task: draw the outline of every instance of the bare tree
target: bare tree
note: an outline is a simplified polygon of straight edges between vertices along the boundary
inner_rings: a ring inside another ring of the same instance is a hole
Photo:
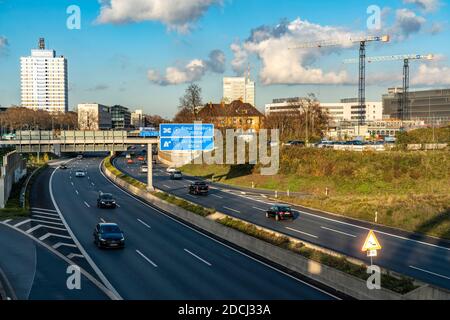
[[[190,84],[186,90],[184,96],[180,98],[180,111],[178,115],[183,116],[187,116],[191,114],[194,121],[198,121],[198,108],[202,106],[202,96],[201,98],[202,91],[201,87],[196,84]]]

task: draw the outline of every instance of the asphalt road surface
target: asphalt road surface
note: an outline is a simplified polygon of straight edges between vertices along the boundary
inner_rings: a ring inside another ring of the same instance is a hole
[[[297,207],[297,217],[294,221],[278,222],[265,218],[265,212],[272,202],[262,195],[245,194],[236,190],[228,190],[217,186],[211,190],[210,195],[206,197],[189,195],[187,191],[188,186],[193,178],[186,178],[180,181],[170,180],[170,175],[166,173],[166,168],[162,166],[154,166],[154,186],[159,189],[203,206],[216,209],[220,212],[237,217],[317,245],[369,262],[367,258],[361,249],[369,230],[374,228],[383,248],[379,253],[379,257],[374,259],[375,264],[434,285],[450,289],[450,242],[377,226],[375,227],[363,222],[342,218]],[[140,163],[127,164],[124,157],[118,157],[114,162],[117,167],[131,176],[146,183],[146,174],[139,173]]]
[[[120,190],[101,174],[99,167],[102,159],[93,157],[75,161],[70,164],[68,170],[56,170],[49,180],[49,192],[56,209],[63,217],[85,257],[108,288],[124,299],[180,299],[184,300],[219,299],[232,299],[295,300],[310,299],[319,300],[336,298],[328,293],[307,283],[279,271],[263,263],[200,233],[177,221]],[[122,250],[100,250],[93,243],[93,231],[96,224],[103,221],[117,223],[124,231],[126,239],[126,248]],[[115,210],[100,209],[96,208],[96,200],[99,192],[113,193],[119,206]],[[78,169],[85,169],[88,175],[83,178],[76,178],[74,172]]]

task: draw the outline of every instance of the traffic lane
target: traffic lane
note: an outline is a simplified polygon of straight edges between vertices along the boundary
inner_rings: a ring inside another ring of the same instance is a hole
[[[67,274],[68,263],[31,239],[9,227],[0,224],[0,255],[0,262],[1,266],[8,278],[19,300],[105,300],[109,298],[94,284],[82,274],[80,274],[80,285],[79,289],[70,290],[67,286],[67,279],[72,274]]]
[[[162,215],[148,214],[149,208],[140,204],[128,196],[118,194],[116,188],[116,199],[122,206],[115,211],[108,221],[117,221],[127,233],[127,250],[132,255],[125,258],[128,264],[138,263],[136,269],[127,265],[128,273],[140,273],[143,266],[148,265],[150,269],[155,267],[146,262],[146,257],[158,266],[157,277],[150,278],[141,290],[145,297],[157,299],[190,299],[194,297],[200,299],[276,299],[281,297],[285,299],[319,299],[324,298],[324,294],[291,278],[262,265],[237,253],[230,254],[230,250],[167,218],[165,223],[156,222],[151,218],[158,217],[159,221]],[[92,192],[84,189],[80,194],[84,202],[92,203],[95,199]],[[107,212],[91,207],[93,215],[100,214],[93,219],[93,225]],[[90,178],[98,182],[100,178],[105,179],[106,184],[100,186],[109,192],[108,188],[109,182],[102,176],[95,177],[89,170]],[[268,277],[279,282],[274,288],[263,281]],[[218,267],[212,268],[197,257],[205,256],[211,264]],[[100,259],[108,259],[94,252],[92,256],[96,262]],[[121,287],[111,277],[111,282],[122,295]],[[142,285],[148,276],[144,274],[137,279]],[[110,272],[103,268],[103,263],[99,263],[107,278]],[[126,253],[120,253],[120,260],[116,256],[116,265]],[[142,224],[139,220],[152,227],[152,231]],[[144,257],[135,254],[138,249]],[[60,185],[55,189],[64,191]],[[88,241],[87,246],[91,245],[92,240]],[[75,204],[69,206],[74,208]],[[129,289],[129,285],[124,288]]]
[[[248,209],[256,204],[261,209],[262,202],[247,197],[239,196],[226,192],[218,193],[222,198],[210,199],[203,197],[195,197],[187,195],[185,190],[175,187],[169,188],[175,183],[166,177],[164,172],[158,169],[154,182],[158,188],[186,199],[215,209],[236,217],[247,220],[300,239],[329,248],[347,255],[369,262],[368,258],[360,251],[368,232],[366,228],[325,218],[304,212],[300,212],[300,217],[292,223],[292,227],[287,227],[267,220],[263,214],[259,215]],[[450,279],[448,267],[449,253],[447,248],[439,248],[432,245],[420,243],[381,233],[376,233],[384,247],[379,257],[375,259],[378,264],[392,270],[427,282],[441,287],[450,288]],[[124,170],[143,182],[146,178],[128,169],[122,160],[118,159],[116,163]],[[268,208],[268,203],[264,203]]]
[[[14,290],[16,295],[19,300],[27,300],[34,280],[34,275],[36,268],[36,248],[34,242],[30,239],[4,225],[0,223],[0,265]]]

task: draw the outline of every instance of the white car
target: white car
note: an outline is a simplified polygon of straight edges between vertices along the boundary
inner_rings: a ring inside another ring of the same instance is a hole
[[[82,170],[77,170],[75,173],[75,177],[84,177],[86,176],[86,172]]]
[[[143,173],[148,173],[149,170],[147,165],[143,165],[142,167],[141,165],[140,172]]]
[[[179,171],[177,169],[173,167],[169,167],[166,171],[168,173],[173,173]]]

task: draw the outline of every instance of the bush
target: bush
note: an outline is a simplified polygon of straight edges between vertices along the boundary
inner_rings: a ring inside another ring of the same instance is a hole
[[[217,220],[221,224],[239,231],[256,238],[279,247],[290,250],[301,255],[306,258],[351,275],[366,281],[369,276],[366,271],[366,267],[362,265],[358,265],[350,262],[344,257],[338,257],[324,253],[323,252],[306,247],[303,243],[293,242],[287,237],[278,235],[258,228],[254,225],[228,217]],[[405,294],[417,288],[414,284],[413,279],[404,277],[400,278],[397,278],[389,274],[382,274],[382,283],[383,287],[390,290],[401,294]]]
[[[152,195],[157,197],[160,199],[168,202],[198,215],[205,217],[215,212],[215,210],[202,207],[191,203],[182,199],[175,197],[163,192],[153,192]],[[120,179],[142,190],[146,190],[147,185],[125,174],[113,166],[111,162],[111,157],[108,157],[105,161],[105,167],[114,175]]]

